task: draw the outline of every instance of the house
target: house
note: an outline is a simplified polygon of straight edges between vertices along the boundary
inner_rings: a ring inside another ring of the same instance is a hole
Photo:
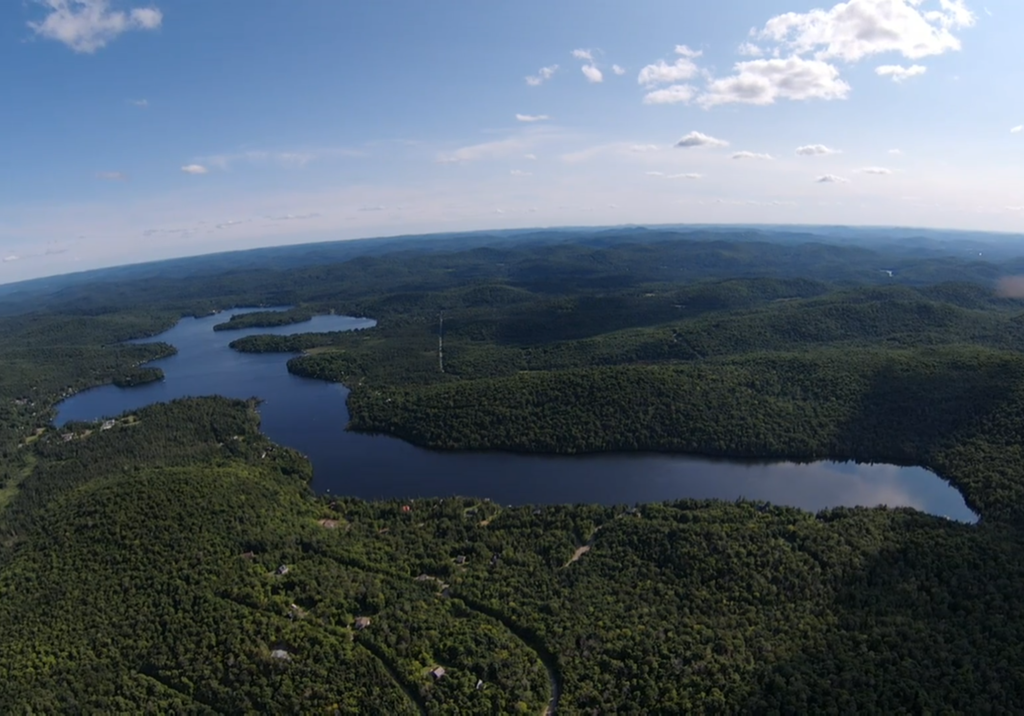
[[[286,650],[282,649],[278,649],[271,651],[270,655],[272,659],[283,660],[287,661],[291,660],[291,656]]]
[[[286,565],[281,565],[276,571],[277,576],[285,576],[290,572],[290,568]]]
[[[101,431],[111,430],[116,424],[116,420],[106,420],[101,426]]]
[[[430,672],[432,676],[433,676],[435,680],[439,680],[446,674],[444,667],[439,666]]]
[[[65,443],[69,442],[74,438],[74,434],[73,433],[70,433],[62,435],[62,439]]]
[[[464,555],[460,555],[455,558],[455,560],[456,564],[460,565],[464,565],[466,563],[466,559],[467,559]]]
[[[360,631],[367,628],[371,625],[371,618],[367,617],[359,617],[355,619],[355,628]]]

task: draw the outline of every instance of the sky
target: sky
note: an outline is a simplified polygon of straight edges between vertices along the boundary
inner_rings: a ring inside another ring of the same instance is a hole
[[[720,0],[709,4],[676,0],[521,0],[510,2],[383,0],[364,2],[241,0],[7,0],[0,10],[0,283],[112,265],[243,248],[374,236],[540,226],[684,223],[774,223],[906,226],[1024,232],[1024,4],[1018,0],[824,0]]]

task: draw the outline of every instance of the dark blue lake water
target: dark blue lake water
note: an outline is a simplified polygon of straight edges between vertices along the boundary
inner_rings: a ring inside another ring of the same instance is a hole
[[[127,389],[108,385],[78,394],[59,405],[58,425],[71,420],[93,420],[180,397],[218,395],[236,398],[261,397],[262,430],[273,440],[308,455],[314,465],[314,490],[369,499],[431,497],[458,495],[486,497],[502,504],[601,503],[628,504],[689,498],[754,499],[816,511],[831,506],[905,506],[962,521],[976,521],[957,491],[926,469],[824,462],[809,464],[753,464],[664,455],[608,455],[577,457],[520,456],[501,453],[438,453],[420,449],[394,438],[346,433],[348,418],[345,387],[294,376],[286,371],[287,355],[245,355],[228,349],[229,342],[246,335],[352,330],[372,327],[373,320],[321,315],[306,323],[272,329],[214,332],[213,325],[227,320],[228,313],[197,319],[185,319],[156,339],[178,347],[178,355],[151,364],[165,370],[165,381]]]

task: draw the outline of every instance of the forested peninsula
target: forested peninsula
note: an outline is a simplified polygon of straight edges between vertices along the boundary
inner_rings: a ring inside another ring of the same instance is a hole
[[[831,245],[826,240],[627,231],[448,251],[405,251],[310,267],[104,283],[60,292],[0,318],[0,706],[4,712],[601,713],[1010,713],[1024,701],[1024,611],[1024,463],[1019,438],[1024,432],[1024,303],[996,291],[996,280],[1023,268],[916,251]],[[106,431],[95,423],[50,424],[58,399],[94,385],[156,378],[147,362],[173,352],[171,345],[123,343],[163,332],[182,316],[257,304],[372,317],[377,327],[349,333],[247,337],[232,344],[237,350],[292,352],[289,371],[349,385],[353,429],[390,433],[435,448],[559,452],[658,450],[728,456],[855,459],[926,465],[956,485],[982,520],[970,526],[908,509],[840,508],[814,514],[764,503],[682,501],[661,505],[502,507],[472,496],[374,503],[310,493],[310,464],[262,436],[255,404],[216,398],[188,399],[120,415]]]

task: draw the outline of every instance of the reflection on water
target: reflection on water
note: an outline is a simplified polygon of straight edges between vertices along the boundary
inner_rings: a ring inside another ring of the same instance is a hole
[[[957,491],[925,469],[848,463],[774,464],[731,462],[667,455],[604,455],[580,457],[525,456],[501,453],[440,453],[423,450],[387,436],[369,436],[345,432],[347,388],[290,375],[285,366],[288,356],[238,354],[227,347],[231,341],[246,335],[353,330],[374,326],[372,320],[338,316],[320,316],[300,325],[214,333],[212,326],[227,319],[226,314],[198,319],[186,319],[156,339],[176,345],[179,354],[152,364],[165,370],[166,381],[128,389],[106,386],[76,395],[59,406],[58,425],[70,420],[90,420],[181,397],[217,394],[235,398],[261,397],[262,430],[272,439],[309,455],[314,467],[314,490],[369,499],[475,495],[506,504],[597,503],[628,504],[689,498],[746,499],[762,500],[815,511],[830,506],[906,506],[963,521],[976,520]]]

